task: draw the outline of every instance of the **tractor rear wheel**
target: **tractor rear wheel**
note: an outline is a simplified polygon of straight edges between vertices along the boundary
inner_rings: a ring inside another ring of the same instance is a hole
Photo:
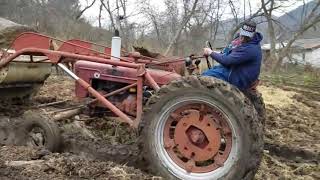
[[[162,176],[166,179],[253,179],[261,160],[263,149],[263,128],[262,124],[258,119],[257,113],[252,103],[236,88],[220,80],[210,77],[200,77],[190,76],[175,81],[166,86],[162,87],[159,92],[150,99],[143,118],[144,126],[142,134],[145,160],[149,162],[149,170],[153,173]]]
[[[259,121],[262,122],[263,126],[265,124],[266,116],[266,110],[262,95],[260,92],[256,91],[245,91],[244,93],[246,96],[251,102],[254,106],[258,114]]]

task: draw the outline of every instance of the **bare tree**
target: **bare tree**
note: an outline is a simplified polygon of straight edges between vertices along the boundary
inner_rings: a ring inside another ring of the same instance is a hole
[[[277,70],[278,70],[279,66],[280,68],[283,61],[283,60],[286,56],[290,56],[290,50],[294,42],[305,32],[311,28],[315,26],[319,23],[320,23],[320,12],[319,14],[320,8],[320,1],[317,1],[317,2],[314,6],[309,14],[304,18],[303,22],[300,27],[288,41],[285,46],[285,47],[280,50],[279,52],[275,63],[273,63],[272,70],[273,72]]]
[[[176,32],[173,38],[170,42],[167,49],[166,50],[164,54],[165,55],[167,55],[170,51],[174,44],[177,44],[177,42],[180,36],[183,29],[185,28],[186,24],[187,24],[194,13],[197,6],[198,0],[195,0],[192,6],[192,8],[189,13],[186,13],[186,17],[185,15],[180,26]]]
[[[88,0],[86,0],[87,4],[88,5],[83,8],[85,9],[83,9],[77,14],[75,18],[76,18],[76,20],[80,19],[80,18],[83,14],[84,12],[90,8],[95,4],[96,0],[93,0],[89,5]]]
[[[268,1],[270,2],[269,8],[268,8],[266,3],[265,0],[261,0],[261,6],[264,12],[264,16],[266,17],[268,25],[268,32],[270,40],[270,57],[269,57],[271,61],[274,61],[276,58],[276,40],[275,29],[274,29],[272,13],[274,9],[275,1],[273,0]]]
[[[204,47],[204,42],[209,39],[211,40],[216,37],[217,31],[219,24],[219,16],[221,17],[219,13],[220,6],[221,4],[221,0],[204,0],[199,2],[194,13],[181,34],[185,35],[180,38],[180,45],[179,49],[181,50],[180,53],[186,52],[190,53],[195,51],[199,51],[200,49]]]
[[[141,13],[146,15],[147,17],[151,23],[153,27],[156,34],[157,41],[159,42],[161,48],[163,45],[163,41],[161,37],[160,30],[159,14],[158,13],[154,7],[150,4],[150,1],[141,1],[142,6],[141,9]]]
[[[113,29],[114,30],[116,29],[115,22],[113,14],[113,10],[111,9],[110,2],[109,0],[106,0],[106,4],[104,0],[100,0],[100,1],[102,5],[105,9],[107,12],[108,13],[111,24],[111,26]]]
[[[217,7],[216,5],[215,11],[211,11],[209,24],[210,24],[209,39],[210,40],[214,43],[216,39],[216,34],[217,36],[219,26],[220,24],[220,20],[223,14],[223,13],[220,12],[221,8],[221,0],[217,0],[216,3],[217,1]]]
[[[235,34],[241,27],[242,25],[242,23],[240,23],[240,18],[238,17],[238,13],[239,13],[236,8],[236,6],[233,1],[229,0],[229,6],[232,12],[234,20],[234,25],[229,32],[227,36],[227,44],[228,44],[232,41]],[[252,14],[250,12],[250,17],[246,18],[247,17],[243,17],[243,19],[250,20],[251,20],[260,16],[264,16],[263,7],[260,7],[259,9]],[[273,0],[268,0],[265,4],[271,3],[269,2]]]
[[[128,49],[129,47],[130,36],[129,29],[130,27],[128,21],[128,17],[127,10],[128,0],[116,0],[117,6],[117,13],[118,17],[122,17],[124,19],[122,20],[123,24],[120,24],[120,30],[122,34],[123,42],[125,49]],[[122,10],[122,14],[120,14],[120,7]]]
[[[101,2],[99,9],[99,14],[98,18],[99,28],[102,28],[102,22],[101,24],[102,14],[103,6]]]

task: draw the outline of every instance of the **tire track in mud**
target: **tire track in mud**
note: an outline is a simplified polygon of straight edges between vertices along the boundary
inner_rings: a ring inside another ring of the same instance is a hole
[[[104,161],[112,161],[121,164],[125,164],[139,168],[143,167],[143,163],[140,156],[141,150],[138,143],[130,144],[123,144],[113,145],[100,138],[96,139],[92,139],[84,136],[78,132],[71,132],[65,131],[62,133],[63,139],[62,137],[63,142],[62,146],[61,153],[71,153],[76,154],[80,156],[85,157],[92,159]],[[320,163],[320,156],[319,152],[313,152],[313,151],[301,148],[290,147],[286,145],[281,145],[269,142],[264,144],[264,149],[272,156],[276,156],[290,161],[301,162]],[[11,118],[7,116],[2,116],[0,123],[0,134],[2,138],[0,140],[0,145],[20,145],[16,144],[18,136],[16,136],[14,129],[18,129],[16,127],[17,122],[10,122],[10,119],[14,121],[16,118]],[[121,129],[122,131],[126,131],[125,129]]]
[[[268,132],[267,143],[265,143],[265,152],[264,161],[267,165],[262,164],[262,171],[258,179],[270,179],[272,177],[280,176],[282,172],[281,168],[293,167],[295,176],[290,176],[289,179],[297,179],[302,174],[306,174],[310,171],[315,171],[312,168],[319,166],[319,151],[315,150],[314,145],[310,148],[308,144],[314,143],[318,133],[311,129],[318,127],[308,123],[309,119],[314,120],[319,117],[316,111],[311,113],[306,112],[298,106],[293,106],[285,109],[271,106],[267,107],[267,119],[266,124]],[[81,159],[81,161],[87,161],[88,165],[95,164],[95,161],[101,161],[105,162],[112,161],[121,164],[125,164],[143,169],[143,160],[140,159],[140,148],[138,144],[134,142],[120,145],[123,141],[116,143],[111,143],[109,137],[105,138],[106,134],[113,134],[110,136],[115,136],[113,130],[113,126],[109,126],[99,127],[103,121],[98,120],[99,122],[90,123],[86,123],[88,127],[92,127],[90,130],[94,131],[100,138],[94,140],[84,136],[79,133],[75,133],[67,131],[63,131],[64,146],[61,154],[56,154],[43,157],[52,157],[56,162],[59,158],[62,161],[66,160],[69,164],[74,161],[70,159]],[[11,120],[22,114],[24,110],[29,109],[34,105],[20,106],[22,105],[12,106],[5,104],[0,109],[0,131],[3,126],[7,127],[5,122],[9,122],[9,126],[14,124]],[[315,111],[320,105],[316,103],[309,103],[309,100],[316,101],[320,100],[318,94],[312,94],[301,91],[294,97],[299,102],[309,107]],[[296,133],[297,132],[307,133],[307,136],[313,137],[304,143],[300,140],[304,136],[297,136],[300,138],[290,137],[279,140],[279,137],[286,136],[287,131]],[[54,99],[46,92],[39,97],[45,96],[48,100],[37,99],[36,105],[40,103],[47,103],[53,101],[62,100],[57,97],[64,97],[64,95],[54,95]],[[62,126],[73,121],[73,119],[58,123]],[[9,167],[11,177],[14,177],[15,170]],[[312,167],[307,173],[301,166]],[[11,132],[15,129],[13,125],[11,128],[5,128],[7,132]],[[121,128],[124,134],[130,132],[125,128]],[[279,134],[273,137],[274,132]],[[31,172],[37,175],[37,173],[31,170]],[[31,157],[34,159],[40,158],[38,157]],[[2,121],[1,116],[6,120]],[[0,170],[0,180],[2,171]],[[66,106],[73,105],[68,103]],[[310,177],[319,177],[313,175]],[[56,173],[53,177],[58,176]],[[282,130],[286,128],[286,132]],[[310,129],[313,134],[310,134]],[[0,169],[2,166],[0,162]],[[297,125],[297,127],[291,127]],[[74,172],[72,169],[70,172]]]
[[[42,149],[38,149],[20,146],[4,146],[0,148],[0,157],[4,157],[0,159],[0,179],[47,179],[116,179],[160,179],[147,174],[137,169],[124,165],[120,165],[113,162],[93,160],[86,157],[76,155],[69,153],[62,153],[60,154],[47,152]]]
[[[265,150],[263,159],[256,177],[257,180],[272,179],[320,179],[319,141],[320,115],[319,111],[320,105],[320,95],[319,91],[292,87],[287,87],[275,86],[264,86],[259,88],[265,99],[267,110],[267,117],[265,129]]]
[[[301,163],[320,163],[320,154],[319,152],[315,152],[308,150],[300,148],[289,147],[285,145],[281,145],[269,143],[265,143],[264,145],[264,149],[272,156],[276,156],[279,157],[296,162]]]

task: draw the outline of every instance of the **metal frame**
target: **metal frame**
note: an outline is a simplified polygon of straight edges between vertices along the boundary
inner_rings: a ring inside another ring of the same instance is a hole
[[[26,32],[19,35],[10,46],[17,51],[26,48],[33,47],[42,49],[46,49],[55,50],[63,52],[69,52],[82,55],[95,56],[106,58],[115,58],[125,62],[136,62],[130,60],[126,58],[122,58],[116,57],[111,56],[111,48],[103,45],[92,42],[76,39],[71,39],[66,41],[56,38],[45,35],[32,32]],[[144,59],[138,59],[137,63],[160,65],[170,62],[175,62],[184,61],[184,58],[176,58],[164,59],[160,61],[157,59],[141,55],[139,56]],[[54,41],[61,43],[61,45],[56,49],[54,49],[53,44]],[[103,52],[93,49],[91,49],[95,46],[103,49]],[[125,54],[127,52],[122,50]],[[33,42],[37,42],[36,44]],[[32,44],[32,46],[29,45]]]
[[[28,34],[23,34],[19,37],[14,42],[12,46],[17,52],[11,54],[5,53],[2,56],[0,60],[0,68],[7,65],[16,58],[21,55],[40,56],[46,56],[51,63],[56,65],[64,71],[71,77],[81,86],[87,90],[90,94],[96,98],[91,103],[98,101],[118,116],[119,116],[122,121],[129,124],[132,128],[137,128],[141,120],[142,115],[143,111],[143,82],[147,82],[156,92],[161,88],[159,86],[149,73],[145,70],[145,64],[133,63],[132,62],[114,61],[106,58],[106,56],[95,55],[91,53],[87,55],[76,54],[76,52],[70,52],[50,50],[46,49],[50,47],[51,38],[46,36],[32,33],[26,33]],[[109,64],[115,66],[120,66],[129,68],[136,69],[137,73],[137,78],[136,82],[127,86],[104,95],[95,90],[89,83],[80,78],[63,64],[63,62],[75,62],[78,60],[82,60],[106,64]],[[136,86],[137,90],[137,100],[136,119],[134,120],[132,119],[113,104],[106,98],[111,96],[135,86]],[[83,48],[91,51],[91,49],[77,45],[72,43],[64,42],[69,44],[70,46]],[[34,47],[30,46],[30,40],[33,40],[33,42],[37,42],[37,46]],[[27,38],[21,38],[27,35]],[[42,61],[37,63],[44,63]],[[70,48],[69,51],[73,51]]]

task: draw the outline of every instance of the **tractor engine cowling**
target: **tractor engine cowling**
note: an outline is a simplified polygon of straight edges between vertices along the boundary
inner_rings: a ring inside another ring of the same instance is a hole
[[[75,73],[82,79],[89,83],[94,89],[98,90],[101,94],[106,94],[131,84],[135,83],[137,79],[137,70],[135,69],[125,67],[117,66],[116,67],[108,64],[104,64],[86,61],[77,61],[75,64]],[[134,87],[122,92],[108,98],[108,100],[121,110],[129,115],[135,116],[136,112],[136,88]],[[165,85],[176,79],[181,77],[178,73],[171,72],[155,69],[147,69],[147,70],[159,86]],[[78,98],[83,98],[90,97],[87,90],[76,83],[76,87],[75,91]],[[145,81],[144,83],[144,100],[146,100],[150,94],[151,89]],[[98,107],[104,107],[98,103],[97,103],[93,106]]]

